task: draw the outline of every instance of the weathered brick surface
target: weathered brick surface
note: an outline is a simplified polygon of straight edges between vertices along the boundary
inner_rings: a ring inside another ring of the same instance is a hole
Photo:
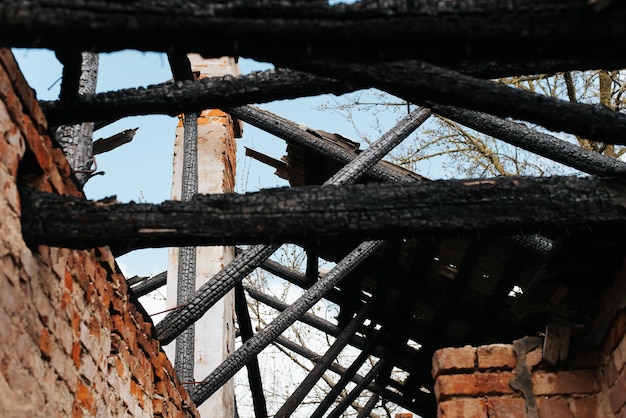
[[[511,345],[505,344],[491,344],[493,345],[482,346],[477,348],[478,368],[481,369],[514,369],[517,363],[517,359],[514,351]]]
[[[556,367],[548,367],[543,362],[541,346],[526,353],[523,363],[531,376],[531,387],[540,417],[579,418],[610,417],[626,418],[626,312],[618,311],[607,330],[605,341],[600,347],[593,347],[583,353],[570,353],[568,360]],[[433,356],[433,372],[439,417],[462,417],[469,416],[485,418],[507,417],[524,418],[528,416],[527,402],[522,393],[511,388],[510,383],[516,376],[517,358],[512,345],[496,344],[476,348],[470,347],[441,349]]]
[[[441,349],[436,351],[433,357],[433,376],[437,376],[440,374],[455,372],[462,370],[474,369],[476,365],[476,348],[469,346],[464,346],[466,347]]]
[[[470,398],[462,398],[441,402],[438,406],[438,416],[442,418],[482,418],[487,416],[487,407],[485,401],[479,398],[474,399]]]
[[[25,82],[10,51],[0,48],[0,220],[0,346],[0,409],[2,417],[149,417],[156,416],[179,417],[194,417],[199,416],[187,393],[177,380],[170,364],[157,341],[152,339],[152,323],[137,310],[129,299],[127,285],[107,247],[88,251],[70,250],[40,246],[28,249],[21,236],[19,195],[17,189],[18,181],[49,192],[81,195],[70,177],[70,169],[60,150],[53,147],[46,133],[46,122],[32,91]]]

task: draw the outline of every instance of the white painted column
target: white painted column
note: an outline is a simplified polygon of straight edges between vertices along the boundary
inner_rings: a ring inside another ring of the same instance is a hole
[[[230,116],[219,110],[203,110],[198,119],[198,194],[233,192],[236,166],[236,151],[235,136],[240,137],[240,122],[232,120]],[[234,294],[230,292],[204,315],[195,325],[195,356],[194,375],[196,381],[202,380],[214,370],[235,349],[234,314]],[[197,247],[196,268],[196,288],[200,287],[234,258],[234,247]],[[232,418],[234,414],[234,382],[231,380],[198,408],[203,418]],[[239,75],[239,69],[233,58],[205,59],[196,54],[189,54],[193,72],[200,72],[200,79],[208,76]],[[174,169],[172,191],[172,200],[180,200],[181,193],[183,128],[180,122],[176,130],[174,153]],[[167,308],[176,306],[178,262],[178,248],[171,248],[168,255]],[[170,360],[174,358],[175,341],[164,348]]]

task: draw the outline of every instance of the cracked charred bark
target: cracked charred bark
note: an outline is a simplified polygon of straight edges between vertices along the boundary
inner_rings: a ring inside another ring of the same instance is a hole
[[[129,3],[94,0],[77,6],[72,0],[40,0],[25,2],[14,0],[0,3],[0,38],[5,46],[59,49],[71,45],[77,50],[108,51],[128,49],[201,53],[206,56],[240,56],[286,64],[294,60],[311,59],[358,61],[374,60],[423,59],[442,65],[459,68],[465,65],[479,65],[488,70],[534,62],[534,72],[546,72],[546,68],[537,68],[537,62],[556,60],[578,63],[576,69],[603,68],[622,68],[626,63],[626,29],[622,23],[626,18],[626,5],[616,1],[603,11],[586,0],[561,0],[513,2],[490,1],[470,2],[436,0],[381,2],[365,1],[357,4],[328,6],[320,2],[292,1],[182,2],[178,0],[133,2]],[[205,39],[221,39],[215,43],[207,43]],[[436,42],[421,42],[425,39],[436,39]]]
[[[197,81],[179,81],[161,84],[144,88],[134,88],[77,97],[72,102],[54,101],[45,101],[40,103],[50,125],[56,125],[97,120],[112,120],[127,116],[153,114],[167,114],[173,116],[186,112],[195,112],[203,109],[239,106],[251,103],[261,103],[269,101],[330,93],[339,94],[354,90],[352,86],[327,78],[315,76],[302,72],[279,69],[253,73],[241,76],[210,77]]]
[[[350,81],[364,86],[375,87],[413,103],[428,106],[431,102],[459,107],[488,113],[502,117],[509,117],[538,124],[550,130],[567,132],[592,140],[612,144],[626,144],[626,115],[603,106],[569,102],[538,94],[513,88],[503,84],[479,79],[421,61],[413,61],[366,65],[354,63],[347,64],[336,62],[306,62],[296,67],[322,75]]]
[[[30,243],[79,248],[109,245],[127,250],[147,247],[226,244],[295,242],[314,237],[348,237],[366,239],[437,235],[474,236],[478,233],[515,234],[539,232],[551,234],[602,233],[624,230],[623,198],[625,184],[622,178],[585,178],[563,177],[533,178],[516,177],[478,180],[455,180],[400,184],[371,184],[330,187],[317,186],[269,190],[243,195],[200,195],[189,202],[167,202],[158,205],[144,204],[100,204],[79,199],[22,189],[22,219],[24,236]]]

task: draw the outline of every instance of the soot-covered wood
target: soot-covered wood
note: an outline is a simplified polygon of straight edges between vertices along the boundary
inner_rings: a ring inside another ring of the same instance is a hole
[[[538,63],[571,62],[582,68],[622,68],[626,62],[626,27],[622,24],[626,18],[626,5],[616,1],[603,10],[587,0],[506,1],[490,0],[481,2],[434,0],[406,1],[365,1],[350,5],[327,6],[324,2],[268,0],[223,2],[213,1],[148,0],[139,2],[114,2],[99,0],[78,3],[71,0],[11,0],[0,3],[0,38],[5,46],[103,51],[130,49],[161,51],[198,52],[210,56],[241,56],[284,64],[297,59],[329,59],[351,61],[385,61],[399,59],[421,59],[454,68],[477,65],[485,69],[507,68],[528,64],[537,72],[547,72]],[[217,38],[220,42],[206,42]]]
[[[489,233],[495,234],[546,233],[562,234],[618,232],[626,229],[624,179],[599,178],[551,177],[547,178],[497,178],[481,180],[440,181],[412,184],[377,184],[273,189],[243,195],[233,194],[197,196],[189,202],[165,202],[161,204],[105,204],[21,189],[23,235],[29,243],[78,248],[106,245],[125,250],[149,247],[259,243],[298,242],[315,237],[326,238],[334,237],[366,239],[438,235],[449,236],[464,236]]]

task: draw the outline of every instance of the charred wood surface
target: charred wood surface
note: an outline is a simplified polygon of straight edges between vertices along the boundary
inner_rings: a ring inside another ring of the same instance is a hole
[[[362,87],[374,87],[414,103],[427,106],[432,102],[485,112],[498,116],[528,121],[542,126],[553,131],[562,131],[577,135],[590,140],[614,144],[626,144],[626,115],[603,106],[571,102],[511,87],[501,83],[479,79],[421,61],[395,62],[369,65],[353,63],[324,62],[304,63],[299,68],[326,76],[349,81]]]
[[[476,2],[433,0],[381,2],[365,1],[350,5],[327,6],[322,2],[292,1],[212,1],[149,0],[140,2],[112,2],[101,0],[80,3],[70,0],[11,0],[0,3],[0,38],[5,46],[59,49],[71,47],[77,50],[106,51],[129,49],[202,53],[208,56],[241,56],[267,61],[288,62],[293,59],[335,59],[355,61],[373,61],[417,58],[448,66],[479,64],[486,68],[524,62],[575,60],[579,69],[606,67],[613,61],[613,68],[624,67],[626,54],[626,5],[615,1],[605,10],[588,0],[502,1],[493,0]],[[206,39],[220,39],[220,42],[207,43]]]
[[[298,242],[306,238],[350,237],[364,239],[441,235],[454,236],[473,236],[478,233],[511,234],[543,232],[557,234],[594,233],[624,231],[626,224],[624,206],[625,180],[618,178],[590,178],[553,177],[549,178],[495,178],[491,179],[442,181],[408,184],[375,184],[274,189],[242,195],[234,194],[197,196],[187,203],[170,201],[159,204],[106,204],[44,193],[21,188],[23,236],[32,244],[43,244],[74,248],[87,248],[104,245],[128,250],[149,247],[254,243]]]
[[[134,88],[76,97],[72,102],[55,101],[41,102],[41,106],[50,125],[59,125],[87,121],[113,120],[128,116],[154,114],[167,114],[173,116],[187,112],[197,112],[207,108],[218,108],[238,106],[251,103],[257,103],[329,93],[341,94],[353,90],[348,84],[327,78],[314,76],[306,73],[286,70],[270,70],[242,76],[209,77],[198,81],[184,80],[156,85],[145,88]]]

